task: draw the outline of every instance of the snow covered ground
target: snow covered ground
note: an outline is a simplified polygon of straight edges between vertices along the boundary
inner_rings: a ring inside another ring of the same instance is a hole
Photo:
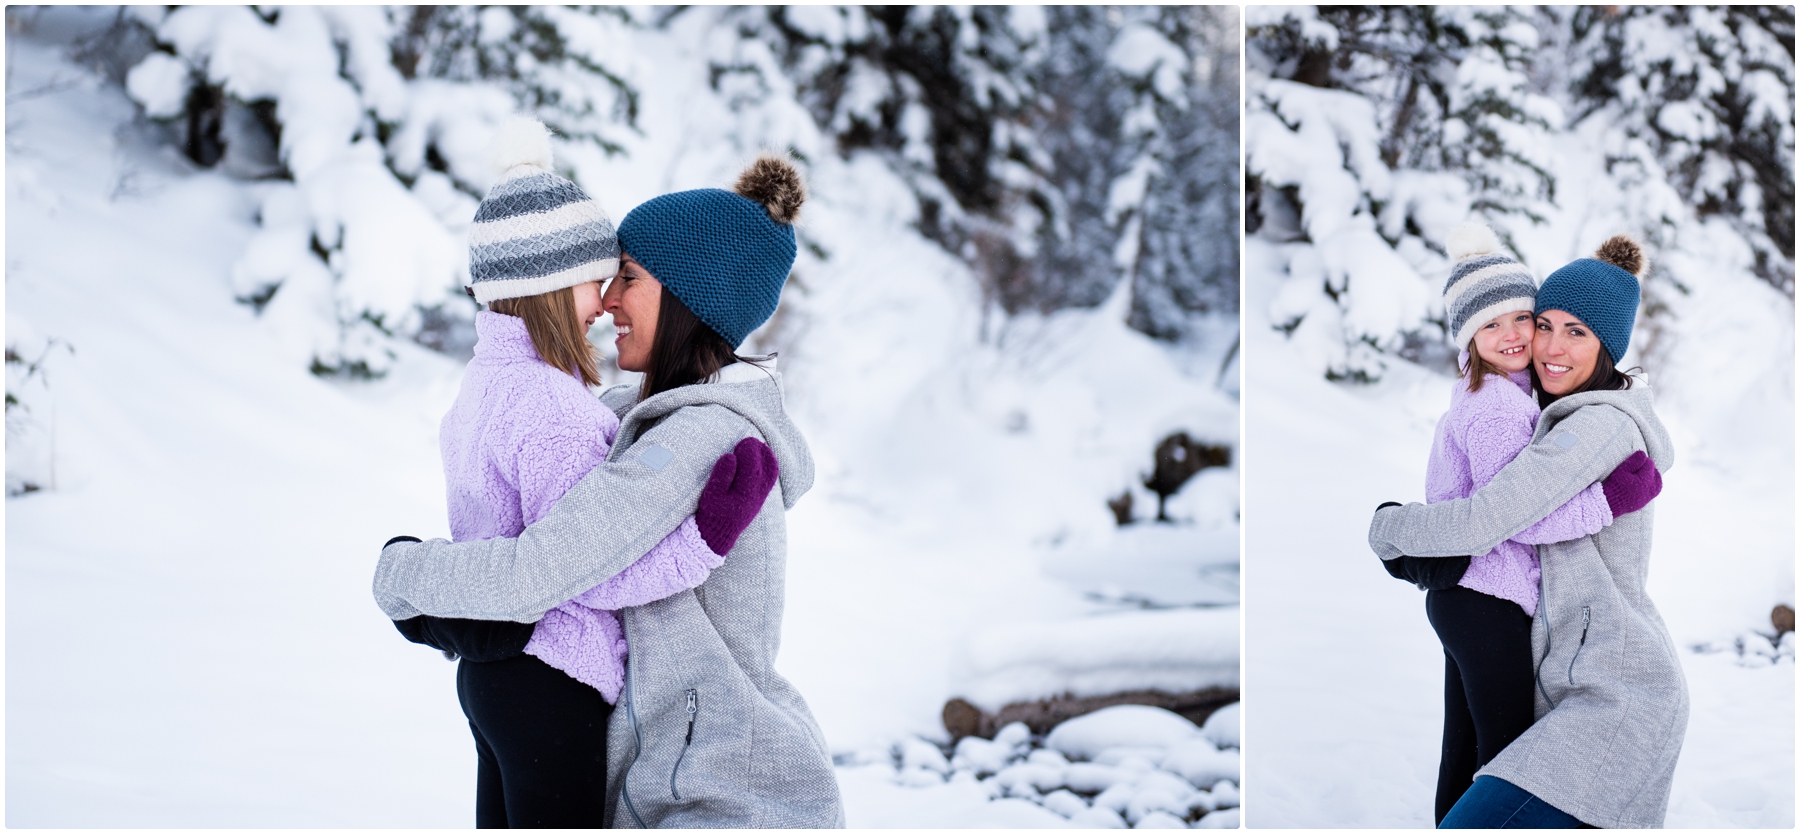
[[[1422,593],[1382,572],[1365,542],[1369,516],[1380,501],[1422,501],[1425,461],[1434,424],[1448,402],[1450,379],[1399,361],[1376,386],[1344,386],[1325,381],[1267,321],[1280,257],[1274,246],[1254,236],[1246,244],[1246,390],[1245,579],[1246,824],[1255,827],[1430,827],[1442,707],[1442,653],[1424,615]],[[1676,462],[1657,505],[1656,551],[1649,589],[1680,647],[1731,639],[1766,631],[1770,607],[1792,594],[1794,496],[1791,436],[1710,417],[1664,391],[1658,408],[1677,441]],[[1693,707],[1667,820],[1670,827],[1791,827],[1794,821],[1794,668],[1791,652],[1782,660],[1683,650],[1683,659]],[[1738,370],[1721,364],[1716,371],[1719,385],[1737,385]],[[1793,418],[1789,377],[1786,426]]]
[[[397,637],[367,595],[377,547],[392,534],[446,535],[436,425],[456,393],[461,363],[402,342],[389,375],[375,383],[336,383],[310,375],[287,334],[232,299],[231,271],[254,232],[263,194],[280,187],[198,170],[133,127],[132,102],[60,56],[71,33],[49,15],[29,37],[9,37],[9,98],[7,110],[6,338],[42,364],[30,387],[34,438],[17,453],[44,455],[48,488],[6,502],[7,825],[12,826],[464,826],[471,820],[475,758],[453,692],[454,665]],[[819,482],[792,512],[782,669],[807,697],[840,759],[851,824],[871,826],[1054,825],[1065,817],[1025,799],[995,799],[978,781],[908,788],[890,753],[945,738],[938,712],[959,686],[955,658],[971,634],[1096,616],[1156,618],[1125,600],[1167,583],[1183,600],[1232,607],[1236,466],[1197,478],[1170,503],[1193,542],[1190,561],[1117,532],[1104,502],[1148,468],[1155,440],[1179,428],[1212,443],[1236,445],[1236,400],[1216,383],[1236,325],[1221,321],[1216,340],[1175,352],[1123,327],[1123,297],[1097,310],[1016,321],[985,339],[968,270],[912,231],[913,196],[875,160],[814,152],[806,234],[830,255],[803,255],[783,357],[792,411],[812,442]],[[707,110],[704,62],[644,76],[643,126],[627,160],[572,160],[615,218],[655,192],[724,182],[747,153],[732,116]],[[1216,662],[1236,658],[1235,622],[1196,643]],[[1122,547],[1129,570],[1110,581],[1093,558]],[[643,54],[679,52],[678,36],[649,33]],[[804,113],[757,129],[804,134]]]

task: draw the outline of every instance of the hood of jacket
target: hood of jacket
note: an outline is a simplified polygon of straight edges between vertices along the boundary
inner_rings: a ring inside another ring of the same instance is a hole
[[[1571,395],[1559,399],[1546,408],[1540,418],[1537,434],[1542,436],[1563,419],[1581,408],[1598,405],[1612,408],[1623,414],[1635,423],[1646,445],[1646,452],[1660,472],[1667,472],[1674,464],[1674,449],[1666,429],[1655,414],[1653,400],[1653,389],[1646,383],[1638,379],[1630,389],[1585,392]]]
[[[708,381],[679,387],[638,402],[635,386],[617,386],[604,393],[601,400],[621,414],[621,426],[611,455],[616,458],[635,442],[637,436],[674,411],[689,407],[718,407],[729,411],[749,422],[777,457],[784,509],[791,509],[800,497],[813,486],[815,471],[807,442],[786,412],[780,373],[775,368],[775,356],[742,357],[747,360],[727,366]]]

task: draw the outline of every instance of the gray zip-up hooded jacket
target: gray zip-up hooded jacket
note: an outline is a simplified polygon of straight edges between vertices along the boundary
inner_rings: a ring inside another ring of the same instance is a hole
[[[1646,590],[1655,503],[1619,518],[1592,536],[1537,547],[1541,563],[1541,602],[1531,629],[1537,666],[1536,723],[1477,774],[1503,778],[1588,824],[1604,828],[1661,827],[1666,815],[1673,773],[1687,727],[1689,700],[1676,646]],[[1634,451],[1645,451],[1661,472],[1673,463],[1672,444],[1652,408],[1650,391],[1642,385],[1626,390],[1585,392],[1560,399],[1543,412],[1531,443],[1486,486],[1467,499],[1377,510],[1369,534],[1370,545],[1383,560],[1405,555],[1435,557],[1483,553],[1537,521],[1610,472]]]
[[[607,820],[614,827],[842,827],[843,807],[825,740],[800,694],[772,668],[779,645],[785,582],[785,511],[812,485],[813,467],[806,443],[785,413],[777,375],[743,363],[727,367],[713,383],[684,386],[636,404],[634,389],[611,388],[601,398],[623,418],[608,460],[566,493],[545,517],[512,540],[399,542],[384,549],[375,577],[374,596],[385,614],[398,620],[417,614],[526,622],[626,568],[692,514],[714,462],[745,436],[759,437],[771,447],[780,467],[778,486],[720,566],[698,588],[620,612],[630,649],[625,686],[609,727]]]

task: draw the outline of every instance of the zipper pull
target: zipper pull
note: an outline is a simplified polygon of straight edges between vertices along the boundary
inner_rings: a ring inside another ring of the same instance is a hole
[[[689,717],[689,724],[683,746],[691,744],[697,713],[697,689],[686,689],[687,703],[687,710]]]

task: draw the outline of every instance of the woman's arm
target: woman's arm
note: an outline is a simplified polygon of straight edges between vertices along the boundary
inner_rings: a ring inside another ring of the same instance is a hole
[[[394,543],[383,550],[372,588],[378,605],[394,620],[423,613],[441,616],[535,622],[544,612],[623,571],[690,516],[718,458],[749,433],[749,423],[721,406],[694,406],[671,413],[619,457],[594,468],[517,538],[461,542]]]
[[[1369,544],[1384,560],[1404,554],[1426,557],[1459,556],[1487,552],[1504,540],[1514,537],[1604,477],[1635,450],[1639,441],[1633,420],[1611,406],[1595,405],[1578,409],[1537,442],[1529,444],[1487,484],[1468,498],[1427,505],[1417,504],[1379,509],[1371,522]]]
[[[1514,409],[1496,408],[1471,421],[1464,431],[1461,444],[1467,455],[1472,483],[1477,490],[1487,485],[1529,445],[1535,428],[1529,415]],[[1591,535],[1612,522],[1613,518],[1601,485],[1596,483],[1587,487],[1539,521],[1510,538],[1521,543],[1534,545],[1571,540]]]

